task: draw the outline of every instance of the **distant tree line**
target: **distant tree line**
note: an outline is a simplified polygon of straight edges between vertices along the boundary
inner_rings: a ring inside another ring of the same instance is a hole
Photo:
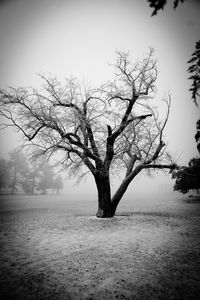
[[[9,159],[0,158],[0,192],[2,193],[4,192],[13,194],[16,193],[35,194],[33,193],[47,194],[49,189],[57,193],[63,189],[63,181],[60,175],[55,176],[53,168],[46,162],[45,163],[31,162],[33,163],[28,162],[27,158],[24,152],[21,149],[17,148],[9,153]]]

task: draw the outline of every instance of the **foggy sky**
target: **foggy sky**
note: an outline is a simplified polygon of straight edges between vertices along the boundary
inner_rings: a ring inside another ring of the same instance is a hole
[[[71,75],[86,79],[93,84],[98,84],[110,78],[113,70],[108,66],[108,62],[113,62],[115,50],[130,51],[132,58],[140,57],[147,51],[149,46],[155,48],[159,71],[157,86],[158,90],[157,97],[170,92],[172,97],[172,109],[166,132],[166,140],[169,144],[169,149],[180,157],[180,162],[185,164],[191,158],[197,154],[194,136],[196,128],[195,123],[199,115],[199,111],[192,102],[189,91],[190,85],[187,70],[187,61],[194,50],[195,44],[199,39],[200,25],[200,8],[199,1],[186,1],[174,11],[169,4],[164,11],[160,11],[156,17],[150,17],[152,12],[146,0],[66,0],[42,0],[11,0],[0,2],[0,86],[4,88],[8,86],[31,86],[38,87],[40,82],[36,74],[40,72],[55,74],[60,80]],[[8,152],[17,145],[17,135],[9,130],[0,133],[1,148],[0,155],[7,156]],[[150,190],[155,182],[150,180]],[[163,178],[164,182],[169,183],[169,179]]]

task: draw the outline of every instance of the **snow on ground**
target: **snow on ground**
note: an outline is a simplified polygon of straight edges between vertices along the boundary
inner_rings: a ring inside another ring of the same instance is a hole
[[[0,289],[1,299],[99,299],[198,299],[200,295],[200,238],[199,234],[200,216],[200,202],[193,198],[186,198],[168,196],[164,197],[141,197],[126,200],[120,205],[117,216],[111,219],[102,220],[93,216],[96,210],[96,202],[89,199],[68,199],[64,196],[21,196],[5,196],[1,198],[0,215]]]

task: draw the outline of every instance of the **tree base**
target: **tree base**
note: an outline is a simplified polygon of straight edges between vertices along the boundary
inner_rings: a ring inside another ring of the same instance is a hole
[[[106,211],[102,209],[99,208],[96,214],[96,217],[101,218],[112,218],[114,215],[112,211]]]

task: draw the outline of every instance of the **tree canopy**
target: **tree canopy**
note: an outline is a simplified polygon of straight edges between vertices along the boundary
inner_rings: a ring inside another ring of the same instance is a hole
[[[184,166],[177,170],[173,171],[173,178],[175,178],[176,179],[174,187],[174,190],[182,193],[186,193],[190,191],[189,190],[198,190],[200,187],[200,179],[199,181],[200,175],[200,158],[195,158],[191,159],[188,165],[189,166]]]

